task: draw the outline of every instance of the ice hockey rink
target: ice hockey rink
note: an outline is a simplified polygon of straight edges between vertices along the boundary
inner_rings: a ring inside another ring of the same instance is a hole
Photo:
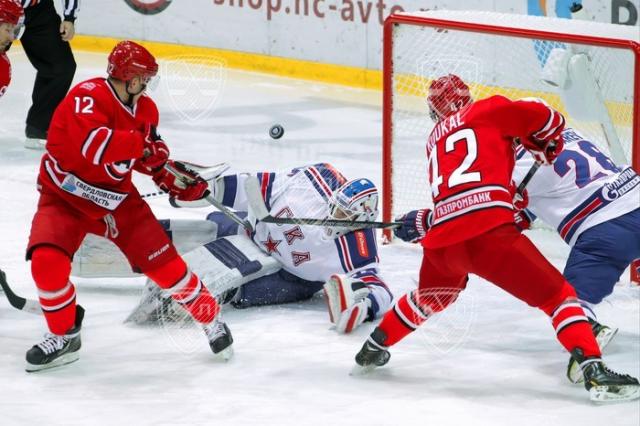
[[[122,323],[137,301],[145,279],[76,279],[78,300],[87,310],[82,332],[83,346],[79,361],[63,368],[32,374],[24,372],[24,352],[40,339],[46,328],[43,318],[14,310],[0,297],[0,425],[54,424],[59,425],[117,424],[124,425],[465,425],[640,425],[640,402],[599,406],[592,403],[582,385],[571,385],[565,377],[568,356],[557,342],[547,317],[474,276],[467,290],[450,310],[429,320],[421,329],[393,348],[390,364],[365,377],[350,377],[354,356],[373,327],[369,322],[350,335],[339,335],[331,330],[324,302],[318,295],[309,302],[273,307],[223,311],[235,339],[235,357],[227,363],[214,362],[202,331],[171,326],[141,327]],[[365,176],[381,184],[381,128],[380,93],[199,65],[181,66],[164,62],[159,88],[152,94],[161,109],[160,132],[172,150],[172,157],[208,165],[225,161],[237,172],[281,169],[317,162],[330,162],[350,178]],[[29,298],[37,297],[24,252],[37,199],[35,181],[41,152],[25,150],[21,140],[34,72],[18,46],[10,52],[14,68],[12,86],[0,102],[0,163],[2,170],[0,197],[0,263],[15,291]],[[602,322],[621,329],[604,353],[611,368],[640,377],[640,288],[629,285],[627,273],[616,290],[597,310]],[[383,275],[396,297],[414,287],[421,255],[418,247],[397,243],[380,247]],[[569,250],[553,232],[538,229],[529,234],[560,269]],[[78,67],[76,81],[105,74],[107,55],[76,52]],[[203,218],[211,209],[175,210],[162,197],[149,200],[158,217]],[[273,123],[283,124],[286,134],[278,141],[270,139],[267,131]],[[156,191],[151,181],[139,176],[135,178],[142,193]],[[189,96],[194,89],[206,94],[208,101],[199,104]]]

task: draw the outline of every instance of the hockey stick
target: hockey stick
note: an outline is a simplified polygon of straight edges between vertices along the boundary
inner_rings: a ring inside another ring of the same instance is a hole
[[[402,226],[402,222],[390,222],[360,221],[333,219],[294,218],[276,217],[271,216],[267,209],[264,201],[262,197],[258,181],[254,176],[249,176],[245,182],[245,189],[250,208],[258,220],[266,223],[285,224],[307,225],[334,226],[352,229],[374,228],[391,229]]]
[[[42,311],[40,305],[37,301],[24,298],[15,294],[11,288],[6,280],[6,275],[4,271],[0,270],[0,285],[5,293],[5,295],[11,306],[19,310],[29,313],[38,315],[42,314]]]
[[[521,195],[524,191],[526,187],[538,170],[540,168],[541,164],[540,162],[534,162],[534,163],[531,167],[518,186],[516,190],[516,194]]]
[[[247,231],[252,232],[254,227],[246,220],[240,217],[232,210],[215,199],[209,190],[207,190],[204,197],[207,201],[235,222],[246,229]],[[173,161],[177,168],[172,167],[169,163],[165,164],[164,168],[178,179],[187,185],[194,183],[196,181],[183,173],[185,172],[189,173],[198,177],[198,179],[203,179],[197,171],[192,169],[187,164],[177,161]]]

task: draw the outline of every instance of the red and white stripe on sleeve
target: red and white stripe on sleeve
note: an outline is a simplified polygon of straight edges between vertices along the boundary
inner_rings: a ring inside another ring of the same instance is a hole
[[[113,134],[113,130],[106,127],[98,127],[90,132],[88,136],[83,143],[81,152],[83,156],[93,164],[96,165],[102,164],[104,155]]]

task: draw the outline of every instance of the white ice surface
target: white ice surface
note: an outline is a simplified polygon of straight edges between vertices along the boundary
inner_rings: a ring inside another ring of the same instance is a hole
[[[333,332],[321,297],[304,303],[224,313],[235,338],[236,357],[226,365],[214,362],[200,330],[165,327],[140,328],[121,323],[136,303],[143,279],[76,280],[79,301],[87,308],[80,361],[60,369],[29,375],[23,369],[24,354],[46,329],[42,318],[13,310],[4,299],[0,299],[0,425],[28,424],[285,425],[534,425],[619,426],[640,424],[640,403],[594,406],[583,388],[569,384],[564,375],[568,357],[556,341],[547,317],[481,280],[473,277],[468,289],[452,309],[430,320],[424,327],[393,348],[390,364],[365,378],[349,377],[354,356],[373,326],[368,324],[347,337]],[[380,184],[380,94],[228,70],[222,92],[210,114],[196,123],[177,113],[168,96],[169,77],[160,83],[161,134],[170,145],[175,158],[210,164],[228,160],[235,170],[267,170],[320,161],[330,161],[350,177],[367,176]],[[17,48],[11,51],[15,79],[7,95],[0,100],[0,236],[0,264],[17,292],[33,299],[36,295],[24,253],[37,198],[35,180],[40,153],[22,149],[23,124],[34,74],[23,53]],[[620,332],[605,354],[611,367],[640,377],[640,328],[639,289],[624,283],[598,309],[602,322],[620,327]],[[418,248],[396,243],[381,248],[383,271],[392,290],[398,295],[414,287],[421,255]],[[558,267],[562,267],[568,251],[552,232],[538,230],[531,235]],[[103,74],[106,64],[103,55],[78,53],[76,81]],[[172,210],[161,197],[150,202],[159,217],[203,217],[207,210]],[[269,140],[267,132],[272,123],[281,123],[287,132],[280,141]],[[155,190],[150,181],[136,178],[142,192]]]

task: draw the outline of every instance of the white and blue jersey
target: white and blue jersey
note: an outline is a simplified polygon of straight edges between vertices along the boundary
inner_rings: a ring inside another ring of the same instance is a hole
[[[630,166],[617,166],[590,141],[573,129],[567,128],[563,132],[565,146],[553,165],[540,167],[527,186],[529,201],[527,209],[549,225],[554,227],[560,235],[569,245],[573,246],[581,234],[586,230],[640,208],[640,178]],[[525,149],[519,149],[513,176],[514,182],[518,185],[535,161]]]
[[[370,298],[374,316],[387,311],[393,296],[380,276],[378,267],[379,261],[376,235],[374,229],[363,229],[347,233],[337,238],[329,238],[324,227],[307,225],[281,225],[270,223],[258,222],[251,237],[256,245],[280,262],[284,270],[307,281],[316,282],[325,282],[334,274],[345,274],[366,284],[372,291]],[[299,217],[325,219],[329,214],[328,201],[335,190],[347,181],[343,175],[329,164],[322,163],[293,169],[282,173],[265,172],[257,174],[263,198],[268,209],[273,217]],[[215,198],[237,211],[248,211],[248,202],[244,188],[245,174],[223,176],[216,184]]]
[[[565,147],[552,166],[542,166],[531,180],[527,187],[529,198],[528,210],[556,229],[561,236],[572,248],[563,272],[564,277],[574,286],[583,306],[591,316],[595,315],[588,304],[598,304],[613,291],[615,285],[628,265],[640,255],[640,177],[628,166],[617,166],[592,143],[574,130],[566,129],[563,133]],[[514,180],[519,183],[535,161],[525,150],[518,150],[516,166],[514,170]]]

